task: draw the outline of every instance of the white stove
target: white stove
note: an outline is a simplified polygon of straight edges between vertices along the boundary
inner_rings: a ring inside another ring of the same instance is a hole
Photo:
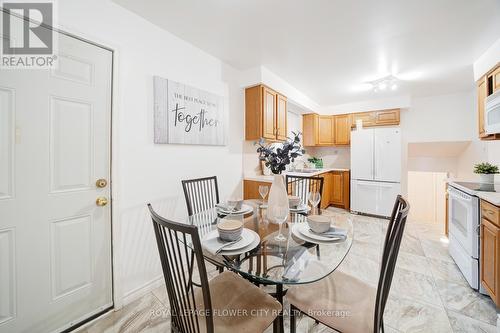
[[[476,194],[481,185],[477,183],[454,182],[450,182],[448,188],[449,199],[448,204],[449,252],[451,256],[472,288],[484,293],[483,289],[480,284],[479,274],[480,274],[479,266],[480,246],[480,211],[479,207],[480,201]],[[488,187],[489,191],[492,188]]]

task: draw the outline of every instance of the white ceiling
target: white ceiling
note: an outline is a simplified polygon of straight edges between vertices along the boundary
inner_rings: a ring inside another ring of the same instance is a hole
[[[244,69],[262,65],[283,78],[321,105],[326,106],[405,94],[416,96],[442,94],[470,89],[474,86],[472,64],[484,51],[500,37],[500,0],[249,0],[113,0],[150,21],[239,69]],[[399,90],[375,93],[371,90],[365,91],[363,83],[384,76],[391,73],[402,80]]]

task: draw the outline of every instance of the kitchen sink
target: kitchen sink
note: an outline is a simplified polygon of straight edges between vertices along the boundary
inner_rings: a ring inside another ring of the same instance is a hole
[[[323,170],[321,169],[296,169],[294,170],[289,172],[296,173],[315,173],[320,172]]]

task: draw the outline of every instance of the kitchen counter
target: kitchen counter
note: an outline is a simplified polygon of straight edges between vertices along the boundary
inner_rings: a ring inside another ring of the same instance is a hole
[[[285,175],[309,177],[317,176],[321,174],[326,173],[333,171],[348,171],[351,169],[339,168],[324,168],[322,169],[317,169],[317,171],[313,172],[303,172],[291,171],[283,173],[283,175]],[[262,175],[245,175],[244,180],[256,181],[263,182],[267,182],[271,183],[273,180],[273,175],[268,176]],[[308,169],[311,170],[315,170],[313,169]]]
[[[496,206],[500,206],[500,183],[496,183],[495,182],[494,187],[497,192],[491,192],[475,190],[472,190],[468,188],[457,183],[459,180],[454,179],[456,180],[449,180],[447,181],[450,185],[459,189],[471,195],[477,196],[477,197],[486,201]],[[473,183],[471,182],[465,182],[468,183]]]

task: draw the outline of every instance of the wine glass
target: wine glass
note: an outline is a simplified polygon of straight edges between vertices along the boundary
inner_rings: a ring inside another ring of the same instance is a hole
[[[312,191],[308,193],[308,200],[311,205],[313,210],[315,211],[316,210],[316,206],[320,203],[321,197],[320,193],[317,191]]]
[[[266,203],[265,202],[265,198],[267,195],[269,190],[269,186],[265,185],[260,185],[259,188],[259,193],[262,198],[262,204]]]
[[[276,235],[274,239],[277,241],[284,241],[287,239],[282,233],[282,226],[287,219],[288,217],[288,207],[284,206],[275,206],[277,207],[273,207],[273,215],[277,224],[279,225],[279,230],[278,235]]]

